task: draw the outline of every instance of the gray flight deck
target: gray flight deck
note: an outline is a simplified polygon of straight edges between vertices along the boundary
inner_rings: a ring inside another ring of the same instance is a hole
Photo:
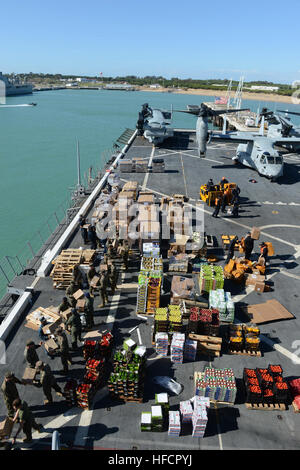
[[[282,364],[285,378],[300,377],[300,367],[292,362],[290,353],[298,354],[299,344],[292,342],[300,340],[299,284],[300,278],[299,260],[300,252],[300,155],[285,155],[285,173],[278,183],[273,183],[261,177],[253,170],[233,165],[231,158],[235,151],[235,144],[209,144],[206,159],[198,158],[193,133],[180,131],[158,148],[154,148],[141,137],[136,137],[124,158],[143,157],[162,157],[165,162],[165,173],[132,174],[120,174],[121,182],[133,180],[157,195],[157,201],[162,195],[183,194],[189,198],[189,204],[195,206],[199,196],[199,187],[211,178],[217,183],[223,175],[229,180],[238,184],[241,189],[241,201],[240,216],[234,219],[221,213],[219,219],[211,218],[212,208],[204,205],[206,234],[216,235],[220,245],[222,234],[235,234],[241,237],[253,226],[260,226],[262,232],[261,241],[272,241],[276,255],[271,260],[267,275],[273,285],[272,291],[261,294],[226,281],[226,290],[230,290],[240,303],[254,304],[275,298],[295,315],[295,319],[261,325],[262,340],[261,344],[262,358],[222,354],[220,358],[210,359],[205,356],[199,356],[196,362],[173,365],[168,358],[157,358],[151,339],[152,316],[145,320],[135,314],[136,289],[126,289],[126,283],[136,283],[139,266],[138,251],[130,261],[127,273],[120,267],[119,280],[123,285],[106,308],[97,311],[98,296],[95,300],[96,322],[103,329],[112,325],[116,347],[121,346],[124,339],[129,336],[138,343],[138,331],[143,345],[147,346],[147,372],[145,384],[144,403],[132,403],[122,404],[109,398],[106,386],[102,387],[96,395],[92,411],[83,411],[79,408],[68,409],[63,399],[55,396],[55,405],[44,407],[42,390],[31,386],[18,386],[20,395],[31,406],[37,421],[42,423],[48,433],[35,434],[34,449],[50,448],[51,432],[57,429],[61,437],[61,442],[74,448],[99,449],[137,449],[186,451],[190,450],[285,449],[300,449],[300,416],[294,413],[292,406],[286,411],[259,411],[246,409],[241,386],[244,367],[265,367],[271,364]],[[154,403],[154,394],[163,390],[153,384],[152,378],[157,375],[166,375],[174,378],[185,387],[181,394],[170,398],[171,409],[178,409],[179,402],[194,397],[194,371],[201,371],[210,364],[218,368],[233,367],[239,390],[236,402],[233,406],[218,405],[216,409],[212,406],[208,413],[208,425],[203,439],[192,438],[190,426],[184,427],[180,438],[169,437],[166,431],[162,433],[140,433],[140,417],[142,411],[149,411]],[[35,287],[34,303],[26,312],[10,336],[7,346],[7,365],[0,365],[1,382],[6,370],[13,370],[18,378],[22,378],[25,366],[23,352],[27,339],[39,341],[37,333],[24,326],[25,315],[39,306],[59,305],[65,291],[53,289],[51,278],[40,278]],[[57,373],[61,368],[59,357],[49,361],[42,346],[38,351],[41,359],[49,363],[55,374],[59,383],[63,385],[66,379]],[[83,378],[84,361],[81,355],[74,353],[74,363],[70,371],[70,376]],[[171,277],[165,273],[163,303],[167,304]],[[78,232],[69,246],[76,248],[83,245]],[[236,321],[247,321],[237,304]],[[3,417],[7,412],[2,399],[0,413]],[[259,243],[255,242],[254,252],[259,253]],[[129,333],[136,325],[139,329]]]

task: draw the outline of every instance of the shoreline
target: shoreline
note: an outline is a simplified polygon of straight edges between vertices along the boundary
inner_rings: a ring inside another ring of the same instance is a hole
[[[254,93],[243,91],[243,99],[249,100],[262,101],[279,102],[293,104],[291,96],[286,96],[273,94],[259,93]],[[180,90],[172,91],[172,93],[177,94],[182,94],[200,96],[198,95],[207,96],[227,96],[227,91],[222,90],[196,89],[189,89],[187,90]],[[170,92],[169,88],[152,89],[148,87],[138,87],[137,89],[140,91],[155,92],[159,93],[162,92]],[[232,99],[235,93],[231,93],[231,97]]]

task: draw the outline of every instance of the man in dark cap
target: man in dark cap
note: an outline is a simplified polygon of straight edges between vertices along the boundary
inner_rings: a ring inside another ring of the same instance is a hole
[[[36,362],[40,361],[38,355],[36,351],[42,345],[42,341],[40,344],[35,344],[33,340],[28,340],[30,341],[27,341],[24,353],[25,360],[27,361],[27,366],[32,367],[30,368],[35,368]]]
[[[27,385],[24,381],[19,380],[12,372],[6,372],[5,377],[1,387],[1,389],[8,412],[8,417],[13,417],[14,415],[13,401],[18,398],[19,398],[19,394],[16,385],[17,384]]]
[[[13,407],[15,412],[14,421],[15,423],[18,419],[20,425],[13,439],[13,444],[15,444],[16,439],[21,430],[22,429],[26,437],[23,440],[24,443],[32,443],[32,429],[36,430],[40,433],[43,428],[42,424],[37,424],[35,420],[31,410],[26,402],[21,400],[18,398],[13,401]]]
[[[53,374],[49,365],[39,360],[36,364],[36,370],[40,372],[40,383],[42,386],[44,394],[46,398],[44,401],[45,404],[51,403],[52,405],[53,401],[52,394],[51,392],[52,388],[55,390],[58,396],[63,396],[63,393],[61,389],[57,383],[55,378],[54,378]]]
[[[55,333],[56,341],[59,347],[59,351],[63,368],[61,372],[66,375],[66,373],[67,375],[69,370],[68,365],[72,365],[72,359],[70,355],[69,346],[67,337],[65,333],[61,327],[60,327],[56,329]]]
[[[66,326],[71,328],[71,335],[72,349],[74,350],[78,350],[77,341],[82,341],[81,338],[81,332],[82,328],[80,316],[75,308],[73,308],[71,312],[71,314],[70,318],[66,321]]]

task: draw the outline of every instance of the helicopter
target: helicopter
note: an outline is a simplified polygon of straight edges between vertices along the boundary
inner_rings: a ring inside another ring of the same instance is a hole
[[[139,113],[138,121],[136,126],[138,130],[138,135],[143,135],[148,141],[156,146],[156,145],[162,143],[166,138],[173,137],[174,133],[173,128],[167,127],[171,124],[172,116],[172,110],[170,111],[159,109],[153,109],[146,103],[142,105],[142,109]]]
[[[259,132],[236,131],[230,132],[226,132],[226,115],[224,118],[223,129],[221,133],[217,133],[213,131],[208,131],[208,118],[218,115],[243,111],[249,109],[212,110],[202,102],[201,107],[189,106],[187,110],[180,111],[198,116],[196,130],[196,139],[198,146],[198,155],[205,159],[206,145],[211,141],[227,141],[239,144],[236,151],[236,155],[232,159],[236,165],[240,163],[248,167],[255,169],[259,174],[268,178],[272,181],[276,181],[279,177],[283,175],[283,167],[284,165],[283,158],[275,146],[294,145],[300,145],[300,137],[287,137],[283,136],[269,137],[264,135],[265,116],[262,115]]]
[[[209,140],[210,135],[208,131],[208,125],[209,119],[222,114],[235,113],[240,111],[249,110],[247,109],[241,109],[219,110],[213,110],[203,103],[199,106],[195,105],[187,105],[187,110],[176,110],[176,112],[181,112],[191,114],[197,117],[196,132],[196,140],[198,147],[198,156],[205,159],[206,151],[206,147]]]
[[[270,111],[269,112],[267,108],[263,108],[261,113],[257,116],[260,120],[263,115],[268,123],[268,127],[267,136],[271,138],[284,137],[300,137],[300,127],[294,126],[288,114],[300,116],[300,113],[280,110],[276,112]],[[292,152],[300,152],[300,144],[294,143],[288,144],[282,144],[283,147]],[[276,113],[285,113],[284,117]]]
[[[239,144],[236,151],[236,155],[232,159],[236,164],[240,163],[248,167],[255,169],[259,174],[268,178],[273,182],[283,175],[284,160],[281,154],[275,147],[280,147],[288,145],[300,145],[300,137],[286,137],[282,136],[272,137],[264,134],[264,128],[265,116],[262,116],[259,132],[223,132],[218,134],[213,132],[209,135],[211,140],[228,141]],[[226,129],[226,122],[224,127]]]

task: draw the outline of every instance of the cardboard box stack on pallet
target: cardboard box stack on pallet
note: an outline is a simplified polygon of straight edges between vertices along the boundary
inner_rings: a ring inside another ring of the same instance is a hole
[[[176,305],[180,304],[182,300],[193,300],[195,291],[195,286],[194,279],[186,277],[180,276],[173,276],[171,286],[171,298],[170,302],[172,305]]]

